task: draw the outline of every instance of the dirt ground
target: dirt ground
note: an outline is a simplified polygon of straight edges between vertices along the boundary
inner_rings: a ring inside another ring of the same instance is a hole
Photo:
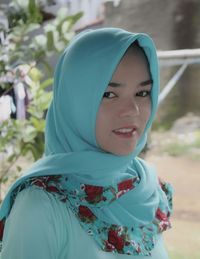
[[[171,258],[192,259],[200,259],[200,161],[196,161],[184,156],[180,157],[173,157],[156,153],[149,151],[146,156],[147,161],[153,164],[157,169],[158,175],[166,181],[170,182],[173,186],[174,190],[174,212],[172,218],[172,229],[168,231],[164,235]]]

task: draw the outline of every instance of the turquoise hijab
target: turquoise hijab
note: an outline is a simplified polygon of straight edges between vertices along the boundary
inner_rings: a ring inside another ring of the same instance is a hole
[[[54,79],[53,98],[48,111],[46,120],[45,143],[45,156],[39,160],[19,179],[12,186],[2,204],[0,211],[0,218],[5,220],[11,208],[13,191],[23,183],[32,177],[51,175],[61,175],[68,176],[69,181],[66,186],[69,189],[78,183],[96,186],[101,186],[105,189],[109,186],[115,186],[121,182],[132,179],[139,179],[138,184],[111,204],[108,203],[94,207],[90,204],[90,208],[100,221],[109,224],[130,227],[134,225],[141,226],[149,225],[154,219],[158,206],[162,203],[162,208],[168,208],[167,199],[159,186],[158,180],[153,168],[151,168],[141,159],[137,157],[145,145],[147,138],[147,134],[156,113],[159,88],[159,78],[158,65],[156,51],[153,41],[148,35],[141,33],[133,33],[117,28],[101,28],[103,29],[89,30],[78,34],[68,46],[62,55],[57,65]],[[141,137],[138,142],[136,149],[130,155],[124,156],[118,156],[105,152],[98,146],[95,135],[96,117],[103,94],[114,72],[117,65],[130,45],[136,40],[143,49],[147,57],[153,82],[153,86],[151,95],[152,107],[151,114],[145,129]],[[152,233],[153,239],[156,233]],[[84,222],[82,227],[85,228]]]

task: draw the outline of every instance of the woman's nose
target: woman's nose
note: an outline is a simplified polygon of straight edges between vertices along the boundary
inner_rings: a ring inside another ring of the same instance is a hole
[[[130,99],[132,100],[128,100],[124,101],[122,105],[121,106],[120,113],[120,117],[129,116],[129,117],[134,116],[132,117],[137,116],[138,116],[140,112],[139,106],[136,100]]]

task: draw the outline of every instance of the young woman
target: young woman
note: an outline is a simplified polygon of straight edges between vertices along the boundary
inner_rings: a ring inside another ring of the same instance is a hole
[[[55,74],[53,99],[47,114],[46,125],[45,156],[34,164],[10,189],[2,205],[0,212],[2,235],[2,246],[1,259],[80,259],[148,258],[161,259],[168,259],[167,253],[162,240],[162,232],[170,227],[169,217],[171,213],[171,185],[159,181],[154,169],[143,160],[137,157],[145,145],[148,131],[151,126],[157,107],[159,77],[156,51],[153,41],[148,35],[140,33],[133,33],[117,28],[104,28],[80,33],[67,48],[59,60]]]

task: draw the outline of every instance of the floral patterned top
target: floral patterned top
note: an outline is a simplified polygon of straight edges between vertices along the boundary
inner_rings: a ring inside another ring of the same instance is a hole
[[[169,216],[170,217],[172,205],[172,191],[170,185],[160,181],[161,191],[165,193],[169,203],[169,207],[161,203],[156,211],[154,220],[147,225],[133,225],[131,228],[126,226],[121,226],[114,224],[110,224],[99,219],[95,212],[95,209],[111,203],[118,199],[127,192],[135,188],[140,180],[138,177],[127,179],[114,186],[105,186],[107,187],[89,185],[77,182],[77,179],[70,178],[70,183],[68,183],[68,177],[61,175],[57,175],[51,176],[34,177],[27,180],[17,188],[17,189],[13,194],[12,200],[14,201],[19,192],[30,186],[35,186],[50,193],[71,209],[71,210],[78,220],[81,226],[89,236],[90,236],[95,240],[97,244],[103,251],[121,254],[146,256],[150,256],[151,252],[154,248],[156,243],[158,234],[170,228]]]

